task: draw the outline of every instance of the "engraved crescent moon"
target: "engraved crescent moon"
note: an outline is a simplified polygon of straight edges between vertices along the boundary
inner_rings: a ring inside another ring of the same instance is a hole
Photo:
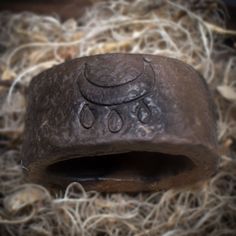
[[[137,79],[137,77],[141,76],[143,73],[143,71],[140,71],[136,77],[130,74],[125,75],[125,79],[122,82],[118,80],[120,78],[117,78],[113,75],[109,74],[109,76],[104,76],[104,75],[99,78],[104,77],[106,78],[102,79],[105,80],[107,82],[109,79],[114,77],[115,80],[116,78],[116,81],[112,81],[112,83],[109,81],[110,82],[108,86],[106,83],[105,85],[104,80],[103,83],[97,81],[93,81],[92,78],[89,77],[88,72],[89,65],[86,63],[85,62],[84,69],[84,75],[87,80],[92,84],[99,87],[108,88],[120,86],[124,85]],[[128,73],[127,71],[122,71],[123,73],[127,72]],[[110,75],[110,78],[109,77]]]
[[[122,84],[116,86],[104,87],[96,85],[87,80],[85,74],[81,73],[78,79],[79,90],[84,98],[88,101],[95,104],[100,105],[116,105],[133,101],[144,96],[151,91],[154,85],[155,79],[155,74],[153,69],[150,63],[145,63],[144,72],[135,79],[135,80]]]

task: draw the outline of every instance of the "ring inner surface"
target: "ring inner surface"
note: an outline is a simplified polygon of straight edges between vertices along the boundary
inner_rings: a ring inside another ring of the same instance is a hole
[[[157,181],[163,178],[177,175],[183,172],[192,170],[195,165],[191,159],[183,155],[175,155],[153,152],[134,151],[131,152],[98,156],[87,156],[69,159],[55,163],[47,167],[46,172],[51,175],[74,179],[81,181],[112,180],[128,181],[135,180],[133,181],[144,180]]]

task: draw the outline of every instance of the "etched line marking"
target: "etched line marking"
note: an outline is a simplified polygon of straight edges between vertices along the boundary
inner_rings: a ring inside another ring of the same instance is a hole
[[[116,110],[112,110],[109,114],[108,119],[108,127],[110,131],[110,132],[115,133],[119,132],[122,129],[123,125],[123,121],[121,116]]]
[[[83,127],[87,129],[91,128],[93,125],[95,121],[95,118],[93,113],[89,107],[88,104],[85,104],[82,109],[80,113],[80,122]]]
[[[142,101],[138,108],[138,111],[137,116],[140,122],[145,123],[143,124],[147,124],[150,121],[151,117],[152,113],[151,115],[151,111],[150,108],[147,106],[148,105],[143,102],[145,101]]]

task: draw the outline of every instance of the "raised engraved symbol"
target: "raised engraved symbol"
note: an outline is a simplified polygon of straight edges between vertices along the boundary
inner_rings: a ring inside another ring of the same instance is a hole
[[[102,69],[98,67],[97,63],[92,62],[91,64],[85,63],[84,67],[84,71],[78,79],[79,88],[82,95],[86,100],[94,104],[111,106],[112,105],[117,105],[130,102],[138,99],[143,97],[149,93],[152,89],[154,85],[155,79],[155,75],[152,67],[150,63],[145,62],[142,58],[138,58],[138,60],[133,63],[133,60],[125,66],[125,74],[120,65],[125,65],[121,60],[114,61],[104,61],[105,65],[101,65]],[[113,65],[116,61],[119,65]]]
[[[138,109],[137,116],[140,122],[141,122],[145,124],[149,122],[151,117],[151,111],[147,105],[142,101],[139,106]]]
[[[109,130],[113,133],[119,132],[123,126],[123,121],[120,114],[115,110],[112,110],[109,115],[108,118],[108,126]]]
[[[134,80],[140,75],[142,74],[142,70],[140,73],[139,69],[131,67],[127,64],[120,63],[115,67],[104,68],[105,72],[107,72],[107,74],[102,70],[97,70],[95,75],[94,71],[93,73],[93,68],[87,63],[85,63],[84,70],[84,75],[88,81],[96,86],[102,87],[104,88],[120,86],[125,84]]]
[[[130,57],[126,55],[114,55],[110,54],[108,55],[104,55],[90,59],[82,65],[84,69],[78,76],[78,85],[80,93],[88,103],[88,104],[84,106],[81,112],[80,119],[81,124],[87,129],[91,128],[95,120],[94,115],[88,105],[90,103],[95,104],[98,109],[102,106],[123,106],[127,103],[135,101],[139,103],[138,109],[136,114],[139,121],[144,124],[148,123],[152,116],[151,110],[143,99],[148,96],[155,86],[155,73],[149,60],[146,59],[141,56]],[[124,125],[124,121],[120,112],[122,109],[117,110],[112,108],[108,116],[106,123],[110,132],[115,133],[120,131]]]
[[[80,113],[80,122],[84,128],[88,129],[92,127],[94,123],[95,119],[94,115],[90,108],[89,108],[88,104],[85,104],[82,109]]]

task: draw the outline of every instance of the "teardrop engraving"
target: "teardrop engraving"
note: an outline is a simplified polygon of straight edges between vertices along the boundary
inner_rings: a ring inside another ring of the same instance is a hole
[[[95,119],[94,115],[90,108],[89,108],[88,104],[85,104],[82,109],[80,113],[80,122],[83,127],[87,129],[91,128],[93,126]]]
[[[142,102],[139,107],[138,110],[138,115],[137,113],[138,118],[140,121],[141,122],[145,124],[147,124],[150,120],[151,116],[151,112],[148,106],[143,102]]]
[[[108,122],[108,127],[110,131],[110,132],[115,133],[120,131],[123,125],[123,121],[120,114],[115,110],[112,110],[109,115]]]

